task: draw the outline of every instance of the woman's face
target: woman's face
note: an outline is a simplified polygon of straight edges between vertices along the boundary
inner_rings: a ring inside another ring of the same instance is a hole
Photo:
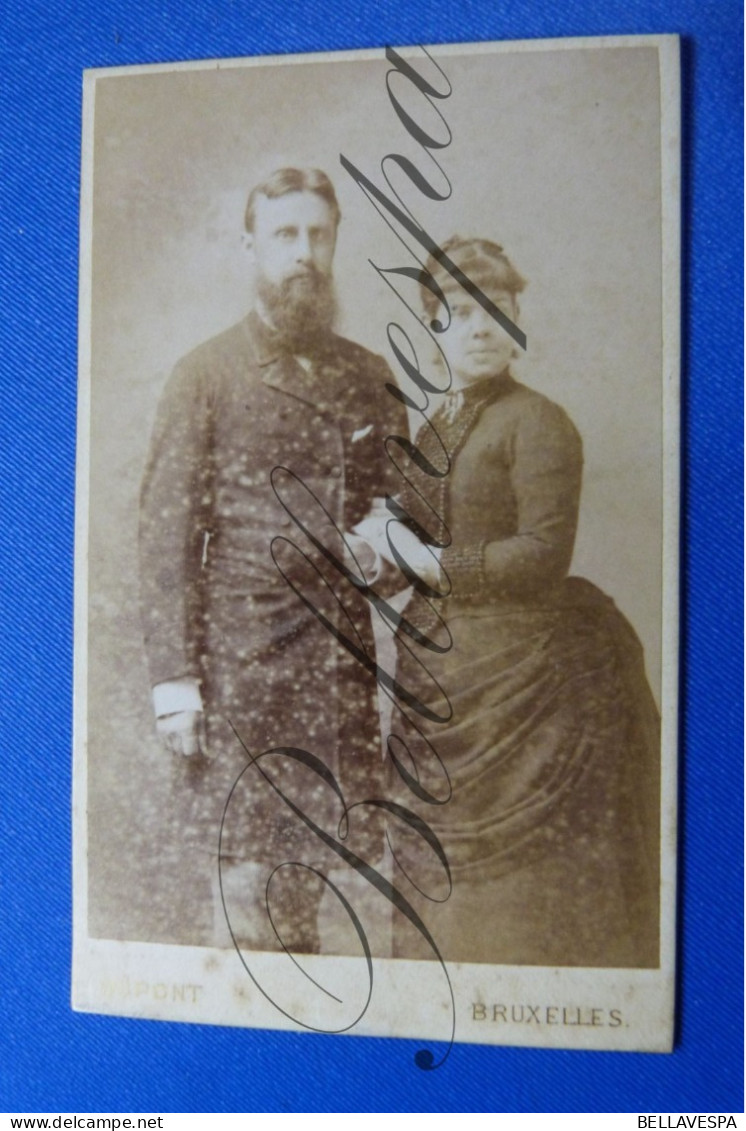
[[[462,388],[487,377],[500,375],[508,366],[515,347],[515,341],[486,310],[462,289],[447,293],[451,314],[450,328],[441,336],[440,344],[451,370],[454,389]],[[508,292],[501,290],[487,291],[488,296],[495,305],[515,323],[517,316],[517,306],[513,296]]]

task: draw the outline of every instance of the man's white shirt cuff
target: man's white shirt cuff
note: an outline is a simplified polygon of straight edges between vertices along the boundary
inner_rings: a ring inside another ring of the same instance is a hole
[[[190,677],[181,679],[161,682],[153,687],[152,694],[154,710],[157,718],[186,711],[203,711],[203,704],[198,682]]]

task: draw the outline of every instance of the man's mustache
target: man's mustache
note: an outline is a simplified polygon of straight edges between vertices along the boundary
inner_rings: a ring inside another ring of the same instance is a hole
[[[327,281],[328,277],[312,264],[307,267],[300,268],[285,277],[282,285],[288,285],[295,281],[311,281],[317,284],[322,284]]]

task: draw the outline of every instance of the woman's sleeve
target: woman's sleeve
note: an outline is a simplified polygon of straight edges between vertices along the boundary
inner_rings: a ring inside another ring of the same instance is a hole
[[[543,398],[528,407],[516,422],[510,440],[510,474],[517,514],[516,533],[508,538],[446,549],[441,559],[455,595],[468,596],[526,597],[562,580],[569,570],[576,531],[582,475],[582,444],[577,431],[561,407]]]

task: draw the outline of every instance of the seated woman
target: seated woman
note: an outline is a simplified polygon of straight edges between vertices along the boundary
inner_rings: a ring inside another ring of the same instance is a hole
[[[452,320],[440,343],[452,375],[452,393],[415,441],[422,456],[409,467],[410,484],[398,501],[425,534],[419,553],[425,583],[451,591],[438,600],[416,591],[405,612],[398,638],[398,685],[443,719],[444,694],[452,709],[446,722],[416,718],[449,775],[452,792],[445,804],[417,803],[416,811],[441,840],[453,888],[444,900],[444,869],[419,835],[410,851],[391,840],[419,893],[400,876],[398,880],[447,961],[623,967],[658,965],[659,727],[638,638],[612,601],[586,580],[569,576],[581,489],[582,451],[579,434],[561,407],[511,377],[514,340],[502,326],[433,259],[427,266],[446,296]],[[443,249],[477,287],[515,324],[523,281],[499,246],[485,240],[452,238]],[[435,958],[432,949],[404,915],[396,914],[394,948],[398,957]],[[422,647],[412,629],[442,641],[445,627],[453,645],[440,653]],[[427,317],[443,317],[443,308],[431,290],[422,286]],[[450,471],[439,479],[423,472],[423,460],[441,466],[446,452]]]

